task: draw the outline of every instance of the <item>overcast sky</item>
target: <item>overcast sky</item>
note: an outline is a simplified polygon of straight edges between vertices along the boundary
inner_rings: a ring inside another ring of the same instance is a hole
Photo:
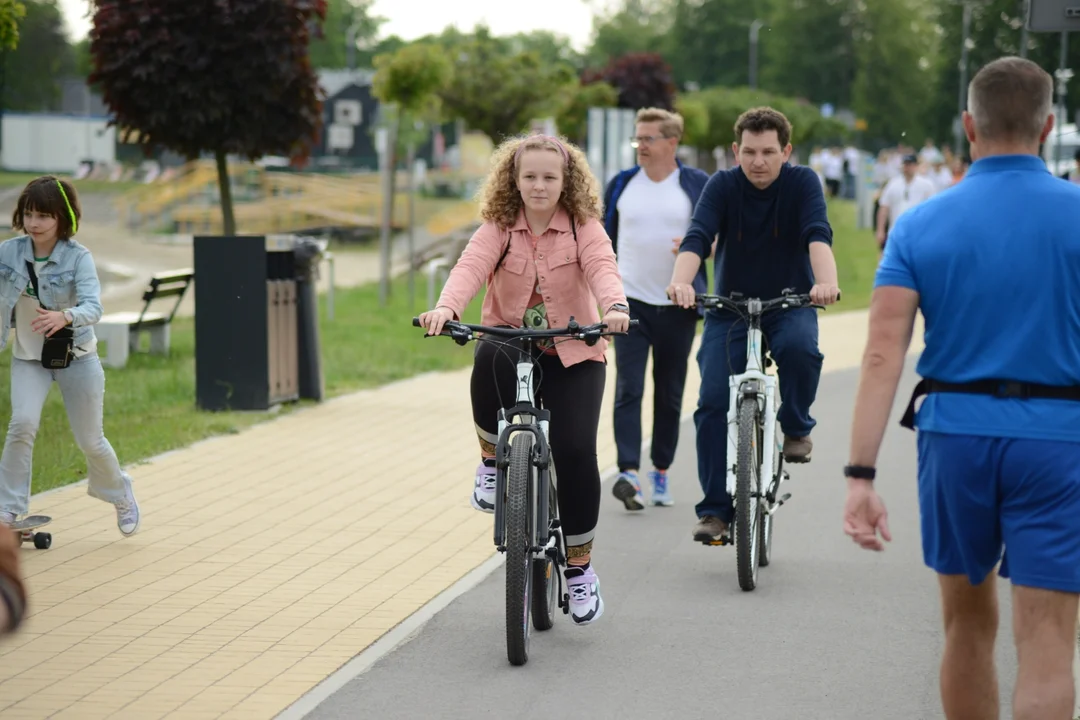
[[[452,2],[428,0],[374,0],[373,12],[388,19],[383,28],[383,35],[397,35],[408,41],[430,33],[438,33],[448,25],[455,24],[463,31],[470,31],[477,22],[486,21],[494,34],[499,35],[542,29],[552,30],[568,36],[576,49],[583,50],[587,44],[591,33],[592,12],[585,0],[548,0],[532,7],[510,0],[456,0]],[[76,41],[85,37],[89,28],[88,0],[60,0],[72,39]]]

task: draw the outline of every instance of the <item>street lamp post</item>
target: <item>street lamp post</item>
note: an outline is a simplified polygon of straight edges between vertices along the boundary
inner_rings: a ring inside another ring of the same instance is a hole
[[[346,62],[348,71],[353,71],[355,68],[355,59],[357,47],[357,35],[362,26],[362,21],[358,20],[349,26],[346,32],[346,51],[347,55]]]
[[[1063,126],[1067,120],[1067,115],[1065,105],[1065,97],[1067,90],[1067,83],[1073,76],[1073,71],[1066,67],[1068,50],[1068,32],[1061,32],[1061,39],[1059,68],[1055,71],[1057,100],[1058,111],[1061,115],[1055,118],[1057,140],[1055,144],[1054,160],[1055,164],[1054,169],[1056,174],[1062,160],[1062,136]]]
[[[749,35],[749,86],[752,90],[757,88],[758,55],[758,46],[759,32],[764,23],[760,19],[756,19],[750,24]]]

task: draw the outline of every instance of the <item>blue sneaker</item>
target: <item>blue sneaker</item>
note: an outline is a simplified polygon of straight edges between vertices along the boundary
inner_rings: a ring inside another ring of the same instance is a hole
[[[645,509],[645,503],[638,480],[637,473],[630,471],[623,471],[619,475],[612,488],[613,495],[618,499],[624,503],[625,508],[629,511],[639,511]]]
[[[653,470],[649,473],[649,477],[652,483],[652,504],[658,506],[672,506],[674,502],[669,492],[666,471]]]

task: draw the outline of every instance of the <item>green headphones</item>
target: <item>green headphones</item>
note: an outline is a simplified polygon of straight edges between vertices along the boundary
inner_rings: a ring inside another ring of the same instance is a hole
[[[72,235],[77,234],[77,220],[73,209],[68,198],[61,182],[57,179],[57,184],[61,194],[65,202],[72,225]]]

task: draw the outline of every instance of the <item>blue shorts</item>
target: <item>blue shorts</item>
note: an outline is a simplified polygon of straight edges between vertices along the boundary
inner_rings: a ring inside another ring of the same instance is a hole
[[[924,562],[940,574],[966,575],[972,584],[982,583],[1001,559],[1000,575],[1018,585],[1075,593],[1080,592],[1080,443],[958,435],[917,431],[918,482]]]

